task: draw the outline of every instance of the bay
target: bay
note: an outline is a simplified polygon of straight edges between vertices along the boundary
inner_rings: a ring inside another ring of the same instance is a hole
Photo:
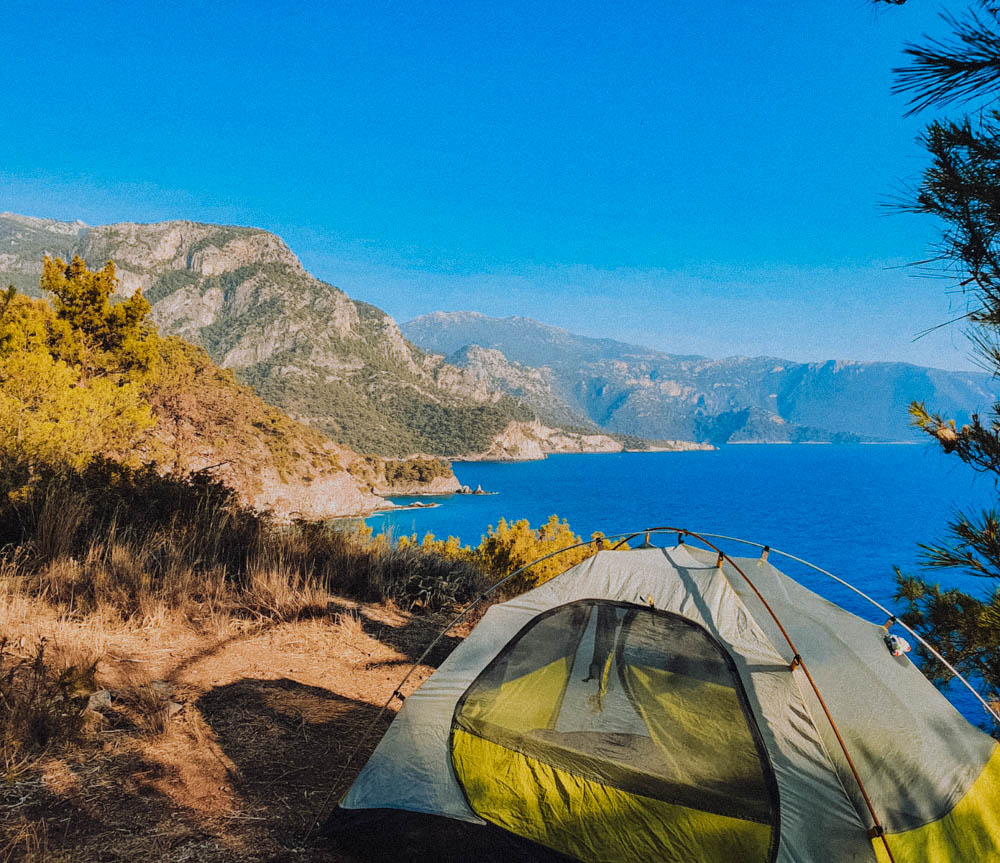
[[[543,461],[516,463],[454,463],[454,470],[461,483],[497,494],[424,499],[442,504],[434,508],[395,511],[371,517],[368,522],[375,530],[403,534],[458,536],[466,544],[477,545],[491,524],[526,518],[536,527],[554,513],[567,520],[574,531],[587,539],[594,530],[613,535],[664,525],[748,539],[798,556],[848,581],[890,608],[896,608],[894,567],[917,573],[920,543],[942,538],[949,518],[960,509],[972,513],[995,504],[994,483],[931,445],[910,445],[731,445],[707,452],[590,454],[551,456]],[[865,618],[881,624],[885,616],[856,595],[814,571],[778,557],[771,558],[778,567],[814,591]],[[977,594],[990,587],[983,580],[937,570],[932,578]],[[981,722],[983,711],[964,691],[953,688],[948,695],[971,721]],[[756,550],[730,543],[724,546],[728,553],[754,556]],[[673,544],[674,537],[660,537],[655,544]]]

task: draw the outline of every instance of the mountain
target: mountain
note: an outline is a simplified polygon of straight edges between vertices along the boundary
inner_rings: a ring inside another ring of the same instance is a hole
[[[593,421],[571,407],[558,392],[559,384],[550,368],[534,368],[509,360],[500,350],[483,347],[477,344],[469,344],[446,356],[446,363],[465,370],[476,380],[491,390],[505,392],[527,407],[541,420],[551,425],[575,428],[588,431],[597,431],[597,426]]]
[[[37,297],[42,256],[82,256],[92,268],[114,260],[125,296],[141,288],[153,307],[151,317],[162,332],[179,336],[206,349],[213,360],[289,415],[359,451],[394,456],[425,452],[449,457],[486,450],[512,421],[532,421],[531,411],[438,356],[430,356],[405,340],[393,319],[375,306],[354,300],[335,287],[310,275],[280,238],[264,230],[177,221],[152,224],[125,223],[98,227],[0,213],[0,278]]]
[[[185,475],[204,470],[236,491],[242,504],[275,514],[279,518],[325,519],[366,513],[390,505],[376,493],[378,482],[385,470],[384,465],[370,463],[348,448],[336,444],[317,431],[294,421],[235,381],[231,372],[218,368],[202,350],[188,344],[164,342],[164,362],[170,373],[162,375],[163,382],[152,388],[149,398],[157,422],[143,459],[158,465],[162,470]]]
[[[473,312],[431,313],[402,325],[405,336],[426,350],[452,357],[461,366],[464,358],[479,356],[473,347],[500,354],[528,378],[532,369],[551,391],[559,411],[582,416],[606,431],[652,438],[669,438],[712,442],[915,441],[906,409],[911,400],[923,401],[963,423],[972,411],[993,404],[995,392],[991,375],[977,372],[950,372],[902,363],[873,363],[834,361],[807,364],[769,357],[732,357],[720,360],[666,353],[613,340],[584,337],[524,317],[492,318]],[[491,377],[492,384],[503,387],[502,375]]]
[[[45,255],[66,257],[80,239],[88,230],[88,226],[80,221],[69,222],[35,218],[5,212],[0,214],[0,271],[4,285],[12,284],[22,293],[35,297],[40,296],[39,283],[42,271],[42,261]]]

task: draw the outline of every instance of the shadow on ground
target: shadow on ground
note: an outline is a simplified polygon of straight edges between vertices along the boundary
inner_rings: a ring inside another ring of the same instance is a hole
[[[328,605],[329,612],[357,616],[364,633],[401,654],[406,659],[372,663],[368,667],[399,667],[404,674],[406,669],[421,658],[424,652],[435,640],[450,621],[441,616],[426,617],[412,616],[404,624],[392,624],[382,621],[351,605],[332,602]],[[450,632],[441,637],[422,663],[437,668],[463,640],[461,636]]]
[[[131,752],[95,760],[62,764],[54,788],[33,780],[5,789],[0,801],[0,862],[9,863],[16,861],[86,861],[96,863],[123,863],[138,860],[206,859],[229,862],[245,859],[245,848],[206,824],[199,814],[181,807],[154,786],[159,782],[171,782],[171,768],[159,762]]]
[[[246,678],[208,691],[195,702],[221,749],[235,767],[229,778],[244,803],[247,818],[264,818],[277,844],[289,848],[289,859],[303,859],[296,849],[308,844],[312,850],[323,850],[313,826],[324,820],[365,763],[394,716],[390,711],[380,716],[378,707],[348,699],[321,688],[302,684],[290,679],[264,680]],[[269,859],[283,860],[283,855]]]

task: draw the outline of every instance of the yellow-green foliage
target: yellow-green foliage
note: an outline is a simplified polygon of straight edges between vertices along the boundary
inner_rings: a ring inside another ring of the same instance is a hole
[[[571,530],[567,521],[553,514],[546,523],[534,530],[527,519],[509,523],[502,518],[496,527],[491,526],[478,547],[463,546],[458,538],[450,536],[445,540],[435,538],[433,534],[427,533],[419,543],[416,534],[401,537],[397,544],[403,547],[416,547],[444,558],[472,563],[489,573],[496,582],[532,562],[569,546],[577,545],[536,564],[506,585],[502,592],[506,596],[512,596],[540,585],[597,552],[604,536],[596,531],[587,545],[578,545],[583,540]]]
[[[494,529],[491,525],[477,550],[481,562],[487,569],[504,576],[546,555],[582,541],[571,529],[567,521],[553,514],[547,522],[536,529],[532,529],[527,518],[511,523],[502,518]],[[601,534],[595,533],[590,544],[572,548],[537,564],[520,576],[510,588],[513,593],[540,585],[574,565],[595,554]]]
[[[30,473],[36,465],[81,468],[99,454],[127,453],[142,434],[154,424],[152,413],[142,394],[140,383],[120,371],[112,371],[107,360],[88,377],[77,360],[81,354],[83,341],[69,318],[60,318],[46,302],[13,295],[9,290],[0,303],[0,457],[8,467],[6,481],[11,481],[10,467],[17,464]]]
[[[60,259],[44,258],[41,288],[51,294],[57,319],[69,326],[72,336],[63,347],[63,356],[78,368],[83,380],[94,374],[120,373],[147,369],[156,356],[150,325],[145,321],[151,307],[140,290],[124,301],[112,303],[111,298],[118,285],[114,263],[109,261],[100,271],[90,271],[82,259],[76,255],[68,265]]]
[[[12,289],[0,295],[0,458],[4,461],[3,487],[7,492],[20,487],[41,470],[81,470],[101,455],[128,463],[151,462],[182,473],[190,468],[191,452],[202,458],[206,440],[212,441],[218,463],[231,466],[230,474],[243,478],[256,475],[262,462],[275,465],[281,474],[294,464],[301,470],[338,470],[337,457],[321,434],[296,423],[237,384],[231,372],[214,366],[205,351],[176,338],[161,338],[146,319],[151,306],[139,291],[123,301],[112,301],[117,282],[113,263],[93,272],[77,257],[71,263],[45,258],[40,286],[49,292],[51,303],[19,296]]]
[[[411,547],[417,547],[424,551],[432,552],[449,559],[462,560],[467,560],[471,562],[476,562],[476,551],[468,546],[462,546],[459,538],[450,535],[446,540],[436,538],[432,533],[428,532],[419,543],[416,534],[400,537],[396,544],[404,548]]]

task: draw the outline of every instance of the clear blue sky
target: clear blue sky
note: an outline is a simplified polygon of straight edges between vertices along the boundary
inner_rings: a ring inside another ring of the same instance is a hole
[[[903,119],[904,101],[888,91],[905,40],[943,31],[936,3],[913,0],[901,8],[845,3],[737,2],[708,4],[679,0],[616,3],[452,2],[28,2],[0,4],[0,210],[99,223],[183,218],[260,226],[280,233],[314,273],[403,319],[438,309],[529,315],[582,333],[613,336],[675,352],[721,355],[764,353],[796,359],[897,359],[948,368],[970,367],[967,342],[954,327],[914,342],[913,336],[962,310],[962,299],[946,294],[947,282],[916,278],[900,265],[924,256],[936,229],[927,219],[885,213],[883,203],[918,174],[925,159],[914,140],[928,117]]]

